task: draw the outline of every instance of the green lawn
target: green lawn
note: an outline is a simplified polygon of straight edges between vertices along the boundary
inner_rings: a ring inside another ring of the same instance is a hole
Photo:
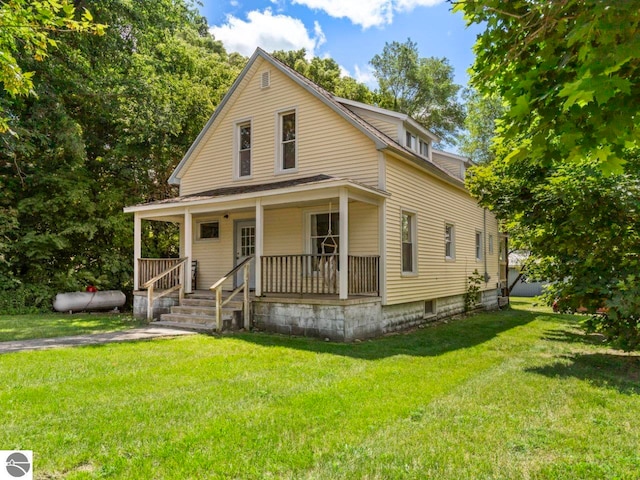
[[[227,337],[198,336],[102,346],[0,355],[0,407],[3,414],[0,443],[2,449],[33,449],[36,478],[125,478],[158,479],[198,478],[375,479],[640,479],[640,357],[606,349],[596,337],[584,337],[576,327],[577,317],[550,314],[546,308],[516,302],[516,310],[481,315],[401,335],[355,344],[343,344],[262,334],[246,334]]]
[[[72,315],[60,313],[55,314],[6,315],[0,315],[0,342],[5,341],[45,338],[123,330],[139,326],[140,322],[130,315],[118,314],[107,314],[81,313]]]

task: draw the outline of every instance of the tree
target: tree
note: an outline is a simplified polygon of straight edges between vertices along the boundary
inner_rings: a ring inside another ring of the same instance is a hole
[[[0,134],[0,184],[4,185],[0,195],[0,309],[4,291],[13,296],[16,287],[43,292],[78,289],[91,282],[102,288],[131,289],[132,218],[122,213],[123,206],[174,196],[176,190],[167,184],[168,177],[247,61],[241,57],[227,54],[221,44],[208,34],[205,21],[189,3],[172,0],[140,1],[133,6],[125,0],[85,1],[98,22],[110,25],[103,36],[77,36],[58,42],[65,32],[50,32],[59,47],[49,52],[48,62],[40,62],[27,52],[17,52],[16,59],[26,71],[34,71],[33,84],[35,96],[2,96],[0,103],[10,115],[9,126],[18,135]],[[171,253],[167,239],[175,235],[175,229],[147,227],[145,251],[163,255]]]
[[[495,94],[484,95],[472,88],[463,90],[463,96],[466,112],[464,125],[465,129],[460,138],[459,151],[477,163],[487,163],[495,157],[492,145],[497,126],[496,122],[502,115],[504,108],[502,100]]]
[[[48,56],[49,47],[55,48],[59,40],[52,38],[52,32],[87,32],[103,34],[105,25],[94,23],[91,13],[85,8],[79,20],[75,20],[76,8],[69,0],[48,0],[37,2],[30,0],[12,0],[0,3],[0,80],[6,93],[12,96],[33,94],[33,72],[24,72],[16,58],[19,52],[25,52],[39,62]],[[8,120],[0,109],[0,132],[8,131]]]
[[[456,143],[457,136],[464,123],[464,109],[458,98],[460,87],[453,82],[453,69],[446,58],[420,58],[416,43],[409,39],[404,43],[394,42],[386,43],[382,53],[374,56],[370,62],[374,70],[374,74],[378,81],[378,102],[380,106],[410,115],[424,126],[442,138],[444,143]]]
[[[336,61],[330,58],[313,57],[310,61],[306,59],[306,49],[302,49],[295,51],[275,51],[271,54],[279,60],[306,77],[329,92],[335,94],[336,96],[365,103],[372,103],[373,99],[373,94],[367,86],[348,76],[342,76],[340,67]]]
[[[640,10],[635,2],[603,2],[598,0],[514,1],[483,0],[457,2],[454,9],[464,11],[468,22],[483,23],[487,27],[475,45],[476,57],[472,82],[482,95],[496,94],[505,100],[507,108],[500,122],[495,143],[496,160],[472,170],[468,184],[471,191],[509,226],[527,233],[539,274],[552,281],[551,293],[569,308],[584,307],[592,311],[606,305],[608,315],[595,317],[591,324],[625,348],[636,348],[640,343],[640,284],[637,277],[640,264],[640,41]]]

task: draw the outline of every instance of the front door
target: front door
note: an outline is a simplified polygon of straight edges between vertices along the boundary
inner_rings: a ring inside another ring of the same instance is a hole
[[[234,242],[235,250],[235,261],[234,265],[237,265],[250,256],[255,255],[255,235],[256,231],[255,220],[242,220],[236,222]],[[255,289],[255,260],[251,262],[250,275],[250,289]],[[243,281],[243,271],[241,270],[236,275],[235,282],[235,286],[240,285]]]

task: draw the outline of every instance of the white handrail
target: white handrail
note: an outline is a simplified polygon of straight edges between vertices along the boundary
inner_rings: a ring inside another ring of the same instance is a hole
[[[155,300],[163,297],[179,289],[179,301],[182,302],[184,295],[185,271],[184,266],[188,260],[187,257],[179,259],[178,263],[162,272],[145,283],[143,287],[147,288],[147,320],[150,321],[153,319],[153,304]],[[179,277],[180,279],[178,284],[168,289],[163,290],[161,293],[154,297],[154,284],[177,269],[179,269]]]
[[[244,292],[243,307],[243,325],[246,330],[250,327],[250,315],[249,292],[250,262],[255,258],[251,255],[242,261],[209,288],[215,294],[216,302],[216,331],[222,331],[222,308],[230,301],[234,298],[236,294],[242,291]],[[237,287],[223,303],[222,299],[222,292],[223,284],[236,273],[243,268],[243,283]]]

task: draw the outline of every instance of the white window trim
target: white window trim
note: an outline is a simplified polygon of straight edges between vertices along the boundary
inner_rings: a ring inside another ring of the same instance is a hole
[[[253,119],[251,117],[238,120],[234,124],[234,152],[233,175],[233,181],[252,179],[254,168],[253,154],[254,146],[254,140]],[[247,176],[240,176],[240,127],[248,122],[251,132],[251,163],[250,167],[251,173]]]
[[[285,108],[277,111],[275,115],[276,132],[275,145],[275,175],[281,175],[293,173],[297,173],[299,169],[299,158],[298,154],[300,137],[299,133],[299,120],[298,107],[294,106],[294,107]],[[281,146],[282,130],[282,117],[289,113],[295,113],[295,129],[296,133],[295,148],[295,168],[289,169],[282,169],[282,150]]]
[[[432,311],[433,312],[429,313],[424,312],[423,315],[423,319],[431,319],[437,316],[437,310],[438,304],[437,299],[433,298],[435,299],[425,300],[425,305],[427,301],[428,302],[432,302]]]
[[[307,208],[303,210],[304,219],[303,238],[303,251],[307,254],[313,254],[313,246],[311,240],[311,216],[319,214],[327,214],[331,213],[333,215],[340,214],[339,209],[334,210],[327,207],[315,207],[313,208]]]
[[[483,261],[483,251],[484,235],[482,230],[476,230],[474,236],[474,254],[476,258],[476,262],[480,262]],[[478,234],[480,239],[480,243],[479,245],[475,242]],[[478,254],[479,251],[479,256]]]
[[[447,222],[445,225],[445,240],[444,244],[445,248],[445,260],[451,262],[456,260],[456,231],[455,224]],[[450,226],[452,230],[451,237],[451,255],[449,256],[446,255],[446,228]]]
[[[418,217],[417,212],[407,209],[401,209],[400,214],[400,257],[401,277],[415,277],[419,275],[418,268]],[[410,215],[413,219],[412,223],[413,223],[411,232],[413,249],[412,263],[413,271],[404,271],[403,266],[402,235],[402,217],[406,214]]]
[[[197,242],[219,242],[222,236],[222,223],[218,217],[212,218],[200,219],[194,222],[195,231],[192,238]],[[218,223],[218,238],[201,238],[200,234],[201,232],[200,225],[208,223],[214,223]]]

